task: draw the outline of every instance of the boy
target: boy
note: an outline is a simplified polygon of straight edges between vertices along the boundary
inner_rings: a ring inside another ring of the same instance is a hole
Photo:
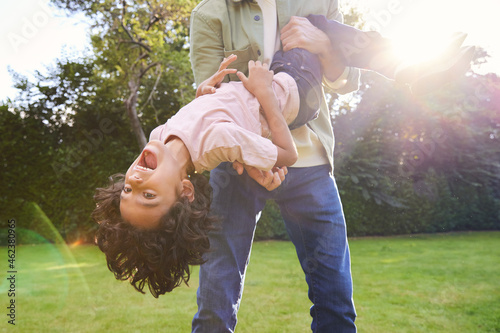
[[[139,157],[134,161],[124,177],[106,188],[98,189],[95,198],[97,206],[92,215],[99,224],[96,240],[99,247],[106,255],[109,268],[119,280],[130,279],[130,283],[141,293],[147,284],[153,296],[157,297],[189,280],[189,266],[203,263],[201,255],[209,250],[207,233],[214,228],[216,218],[209,215],[211,192],[207,178],[199,173],[213,168],[223,161],[236,161],[269,173],[275,167],[291,166],[297,160],[297,153],[288,126],[300,126],[314,117],[319,106],[321,93],[321,69],[315,55],[301,49],[295,49],[285,54],[270,67],[276,67],[278,73],[274,74],[265,64],[250,62],[248,78],[242,73],[236,73],[241,81],[222,84],[214,93],[198,97],[183,108],[164,125],[158,127],[151,134],[149,142]],[[199,87],[214,85],[228,73],[236,72],[226,67],[237,58],[233,55],[223,61],[218,72]],[[271,140],[263,137],[271,134]],[[260,108],[266,118],[261,117]]]

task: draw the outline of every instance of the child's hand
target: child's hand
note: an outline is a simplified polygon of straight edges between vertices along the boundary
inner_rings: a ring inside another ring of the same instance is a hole
[[[263,94],[267,93],[272,92],[272,83],[274,75],[274,71],[270,70],[268,64],[264,63],[264,64],[259,61],[255,62],[251,60],[248,64],[249,72],[248,78],[241,72],[237,72],[237,75],[247,90],[260,100],[260,97],[263,97]]]
[[[233,54],[228,57],[229,58],[224,58],[220,65],[220,66],[217,72],[209,78],[202,82],[198,87],[196,93],[196,98],[206,94],[213,94],[222,82],[225,76],[232,73],[236,73],[238,71],[235,69],[228,69],[227,67],[238,58]]]
[[[245,169],[249,176],[253,179],[260,185],[267,189],[269,191],[273,190],[280,186],[288,172],[287,168],[286,166],[279,168],[275,167],[270,171],[263,171],[251,166],[244,165],[238,161],[233,162],[233,167],[237,172],[240,176]]]

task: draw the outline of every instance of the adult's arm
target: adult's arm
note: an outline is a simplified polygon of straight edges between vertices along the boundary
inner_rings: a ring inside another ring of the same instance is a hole
[[[358,89],[359,85],[359,69],[344,66],[336,53],[332,50],[330,41],[326,35],[320,30],[314,26],[304,17],[300,15],[290,18],[288,22],[281,30],[281,37],[284,51],[297,47],[303,48],[318,55],[322,64],[324,75],[323,83],[335,92],[341,94],[349,93]],[[328,9],[326,12],[312,12],[315,14],[320,14],[325,15],[327,19],[343,22],[343,16],[338,7],[338,1],[332,0]]]
[[[359,89],[360,69],[352,67],[347,67],[341,75],[335,80],[328,80],[328,78],[324,77],[323,83],[336,93],[341,94],[346,94],[355,91]],[[332,5],[329,11],[326,16],[330,20],[335,20],[339,22],[344,23],[343,15],[340,11],[338,5],[338,0],[333,0],[335,1],[331,1]]]
[[[224,47],[220,29],[217,25],[217,20],[211,20],[198,11],[193,11],[191,17],[190,26],[190,40],[191,44],[190,51],[190,55],[191,63],[196,85],[198,86],[216,72],[224,58]]]

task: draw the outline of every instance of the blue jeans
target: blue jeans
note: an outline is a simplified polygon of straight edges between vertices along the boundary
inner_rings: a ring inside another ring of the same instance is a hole
[[[264,206],[267,199],[273,198],[279,206],[286,225],[287,231],[294,245],[309,287],[308,297],[313,304],[310,310],[312,318],[311,328],[313,332],[356,332],[355,319],[356,315],[352,298],[352,283],[350,267],[350,258],[344,217],[336,185],[328,165],[304,168],[290,168],[285,180],[281,186],[272,192],[268,192],[245,174],[241,177],[233,171],[230,163],[224,163],[211,172],[211,182],[214,192],[213,212],[222,218],[222,228],[210,235],[211,252],[206,255],[207,262],[200,267],[200,285],[197,293],[198,311],[194,317],[192,325],[193,332],[233,332],[237,322],[237,314],[242,296],[245,274],[250,255],[257,218]]]

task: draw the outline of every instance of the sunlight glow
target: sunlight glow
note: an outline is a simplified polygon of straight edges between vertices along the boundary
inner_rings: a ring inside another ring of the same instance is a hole
[[[450,41],[450,35],[442,34],[425,35],[421,33],[416,35],[415,32],[407,32],[399,36],[393,38],[395,51],[398,57],[402,59],[406,63],[413,63],[430,60],[438,56],[445,51],[446,47]]]
[[[83,244],[83,240],[80,239],[76,241],[71,244],[70,247],[72,248],[80,245]]]
[[[466,16],[461,7],[449,1],[422,0],[418,1],[406,0],[394,0],[398,5],[389,5],[390,2],[380,0],[381,6],[371,11],[367,18],[370,26],[379,27],[382,34],[393,41],[396,54],[406,63],[413,63],[421,61],[431,60],[441,54],[451,42],[452,35],[458,32],[471,33],[473,29],[470,25],[470,17]],[[465,40],[464,45],[471,45],[471,37]],[[455,8],[458,12],[450,12],[450,8]]]

